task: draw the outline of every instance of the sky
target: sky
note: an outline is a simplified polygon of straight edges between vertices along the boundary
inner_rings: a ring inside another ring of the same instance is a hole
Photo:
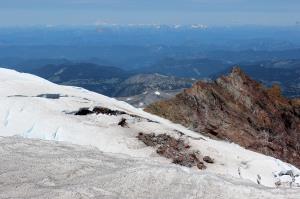
[[[0,0],[0,26],[21,26],[44,25],[92,25],[105,23],[112,24],[201,24],[210,26],[239,25],[294,25],[300,22],[300,0]]]

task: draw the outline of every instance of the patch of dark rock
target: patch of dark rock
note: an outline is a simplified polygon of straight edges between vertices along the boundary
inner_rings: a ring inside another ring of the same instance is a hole
[[[275,185],[278,187],[282,184],[280,183],[282,182],[278,181],[274,183],[276,184]]]
[[[81,115],[97,114],[114,115],[112,116],[124,115],[128,115],[134,118],[140,119],[141,120],[145,120],[148,122],[158,123],[160,122],[153,121],[149,119],[132,114],[127,114],[126,112],[117,110],[113,110],[108,108],[97,106],[98,107],[94,107],[91,111],[89,108],[81,108],[77,111],[70,114]],[[125,128],[126,124],[125,126],[126,119],[123,118],[119,123],[120,126],[124,125]]]
[[[128,115],[131,116],[131,117],[143,120],[146,120],[148,122],[155,123],[159,124],[159,122],[152,120],[151,120],[147,118],[142,117],[137,115],[131,114]]]
[[[51,99],[58,99],[63,96],[59,95],[61,94],[40,94],[35,97],[37,97]]]
[[[6,96],[10,98],[11,97],[28,97],[30,96],[20,95],[9,95],[11,96]]]
[[[199,162],[198,164],[197,162],[197,168],[201,170],[203,170],[207,168],[204,164],[203,162]]]
[[[289,170],[285,171],[281,171],[279,174],[279,176],[282,176],[287,175],[293,177],[294,177],[294,174],[292,170]]]
[[[158,123],[160,122],[152,120],[145,118],[147,121],[148,122],[160,124]]]
[[[207,156],[204,156],[203,158],[203,162],[204,161],[208,163],[213,164],[214,162],[214,161],[211,157]]]
[[[22,95],[18,95],[6,96],[9,97],[36,97],[40,98],[55,99],[59,99],[61,97],[68,97],[66,96],[67,95],[63,96],[59,94],[40,94],[36,96],[28,96]]]
[[[288,129],[292,127],[293,121],[292,123],[293,117],[294,116],[290,116],[292,115],[285,113],[283,113],[281,114],[282,120],[283,121],[286,128]]]
[[[218,137],[216,136],[218,136],[218,132],[212,129],[206,128],[204,129],[205,133],[206,133],[210,135]]]
[[[99,114],[114,115],[123,115],[127,113],[123,111],[114,110],[108,109],[110,108],[100,107],[95,107],[93,110],[94,113]]]
[[[207,140],[201,137],[196,138],[191,136],[188,136],[187,134],[187,136],[182,132],[178,130],[175,129],[174,132],[178,133],[180,137],[186,136],[188,138],[195,140],[205,140],[205,141]]]
[[[127,113],[123,111],[113,110],[112,110],[108,108],[100,107],[96,107],[94,108],[93,109],[93,110],[88,109],[90,108],[80,108],[76,113],[75,111],[75,115],[84,115],[95,114],[93,113],[98,114],[115,115],[123,115]]]
[[[178,164],[182,166],[191,167],[196,166],[200,169],[205,169],[206,167],[202,161],[201,162],[198,156],[199,156],[197,151],[194,151],[190,150],[191,146],[185,143],[183,139],[177,139],[166,134],[162,134],[156,135],[154,133],[150,134],[139,133],[137,137],[140,141],[142,141],[145,145],[153,147],[157,147],[157,148],[156,152],[160,155],[166,158],[171,159],[174,164]]]
[[[128,125],[125,118],[122,118],[118,124],[119,126],[124,127],[128,127]]]
[[[270,150],[274,152],[275,151],[277,151],[269,144],[265,146]]]
[[[82,109],[78,109],[80,110],[76,112],[75,115],[79,115],[82,116],[87,115],[95,113],[87,108],[80,108]]]
[[[178,130],[173,130],[181,136],[185,135],[184,134],[184,133]]]

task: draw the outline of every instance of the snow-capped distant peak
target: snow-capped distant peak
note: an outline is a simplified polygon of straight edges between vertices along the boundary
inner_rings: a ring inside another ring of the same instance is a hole
[[[182,26],[183,25],[177,24],[173,26],[175,29],[181,28]]]
[[[159,97],[160,93],[159,91],[155,91],[155,93],[154,91],[155,95],[158,95]]]
[[[198,29],[205,29],[209,28],[205,25],[201,24],[195,24],[191,25],[191,28]]]

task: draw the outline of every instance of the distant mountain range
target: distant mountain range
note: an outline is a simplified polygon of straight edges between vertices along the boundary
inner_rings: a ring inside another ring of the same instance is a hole
[[[150,74],[140,74],[135,71],[126,71],[115,67],[105,66],[87,63],[79,63],[75,64],[71,63],[72,64],[49,65],[28,71],[31,73],[47,79],[53,82],[65,85],[70,85],[84,88],[103,94],[113,97],[130,97],[134,105],[138,105],[142,103],[142,106],[152,103],[157,100],[162,99],[166,99],[167,96],[172,96],[181,91],[181,89],[191,87],[195,80],[195,79],[161,75],[156,73]],[[159,98],[150,99],[148,96],[146,100],[144,100],[146,97],[139,98],[146,94],[146,96],[153,95]],[[164,93],[168,93],[168,95],[164,97]],[[159,95],[154,93],[159,91]],[[127,98],[123,99],[127,102]],[[139,97],[136,96],[142,95]]]
[[[281,27],[261,26],[244,26],[222,27],[207,27],[201,24],[189,25],[168,25],[154,24],[152,25],[109,25],[87,26],[62,26],[46,27],[42,26],[36,27],[28,27],[24,28],[20,27],[4,28],[0,28],[0,45],[3,46],[68,46],[150,46],[158,45],[165,46],[188,46],[193,47],[200,46],[202,50],[204,49],[241,50],[275,50],[290,49],[300,47],[300,40],[298,36],[300,31],[300,26]]]
[[[263,61],[261,60],[299,59],[300,45],[300,26],[282,27],[268,27],[252,26],[230,27],[207,27],[201,24],[187,25],[161,25],[157,24],[123,25],[109,25],[101,24],[97,26],[68,27],[64,26],[52,26],[54,27],[41,26],[22,28],[23,27],[0,28],[0,66],[13,66],[19,70],[27,69],[34,66],[39,62],[39,67],[49,64],[57,64],[60,62],[54,62],[50,60],[70,60],[74,63],[81,62],[120,67],[125,70],[138,70],[141,68],[151,68],[157,65],[168,67],[163,64],[172,60],[182,60],[190,62],[201,59],[216,60],[222,63],[236,64],[242,62]],[[48,63],[44,62],[48,59]]]
[[[73,63],[71,64],[51,65],[47,65],[43,67],[31,70],[31,73],[39,76],[49,80],[53,82],[65,85],[69,85],[81,87],[100,93],[111,96],[113,96],[116,91],[116,87],[121,84],[121,82],[130,77],[130,73],[118,68],[109,66],[104,66],[88,63]]]

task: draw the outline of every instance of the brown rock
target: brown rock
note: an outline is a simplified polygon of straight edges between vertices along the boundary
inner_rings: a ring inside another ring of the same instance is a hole
[[[190,151],[190,146],[185,143],[182,139],[177,139],[170,136],[166,134],[161,134],[157,135],[153,134],[149,134],[139,133],[140,134],[136,137],[142,141],[148,146],[154,147],[158,147],[156,151],[158,154],[166,158],[171,159],[174,164],[178,164],[182,166],[189,167],[197,166],[200,169],[204,169],[206,168],[204,164],[199,159],[196,153],[197,152]],[[202,163],[202,166],[198,166],[198,164],[201,165]]]
[[[124,127],[129,127],[126,125],[128,125],[125,118],[122,118],[118,124],[119,126]]]
[[[210,164],[214,163],[214,161],[211,157],[207,156],[205,156],[203,157],[203,161],[204,161],[208,163],[212,163]]]
[[[207,169],[206,168],[206,167],[203,162],[199,162],[197,165],[197,168],[201,170]]]
[[[280,91],[280,87],[276,85],[268,89],[250,78],[238,68],[234,68],[228,76],[222,76],[212,83],[198,82],[191,88],[186,90],[170,100],[158,102],[148,106],[145,110],[149,112],[166,118],[176,123],[179,123],[194,130],[207,135],[213,138],[228,140],[237,143],[246,148],[272,156],[300,167],[300,99],[290,100],[281,96]]]

